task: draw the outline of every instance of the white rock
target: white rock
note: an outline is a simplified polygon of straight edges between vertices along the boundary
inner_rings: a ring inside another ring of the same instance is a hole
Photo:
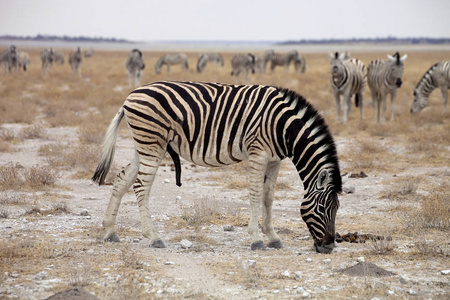
[[[176,200],[178,201],[181,200],[181,196],[176,196]]]
[[[357,260],[359,262],[365,262],[365,258],[363,257],[358,257]]]
[[[162,182],[166,183],[170,183],[170,179],[166,179]]]
[[[224,225],[223,228],[224,231],[234,231],[235,229],[233,225]]]
[[[388,290],[387,293],[388,295],[393,296],[395,295],[395,292],[390,290]]]
[[[294,279],[300,279],[302,274],[302,272],[300,271],[295,271],[294,274]]]
[[[281,276],[285,278],[290,277],[290,272],[287,270],[281,273]]]
[[[166,260],[165,265],[174,265],[175,263],[171,261],[167,261]]]
[[[323,262],[324,264],[328,264],[331,263],[331,259],[324,259]]]
[[[442,275],[446,275],[450,274],[450,269],[448,270],[442,270],[441,273]]]
[[[184,239],[180,241],[180,244],[183,249],[188,249],[192,246],[192,242],[188,241],[190,240]]]
[[[311,298],[311,294],[305,291],[301,294],[301,297],[304,299],[310,299]]]
[[[308,262],[312,262],[312,259],[310,258],[308,258],[304,261]]]
[[[415,290],[411,289],[407,291],[407,294],[412,295],[416,295],[419,293]]]
[[[49,274],[46,271],[43,271],[39,272],[39,273],[35,275],[34,279],[37,280],[42,280],[47,279]]]
[[[252,268],[256,267],[256,261],[254,260],[248,260],[247,263],[248,267],[251,268]]]
[[[89,216],[90,214],[88,210],[86,209],[84,209],[80,212],[80,216]]]

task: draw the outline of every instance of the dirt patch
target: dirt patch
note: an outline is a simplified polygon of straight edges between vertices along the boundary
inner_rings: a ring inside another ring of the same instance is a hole
[[[344,270],[343,271],[344,274],[352,276],[364,276],[381,277],[392,276],[396,274],[394,273],[386,270],[372,263],[364,262],[360,262],[356,265],[348,268]]]
[[[98,300],[99,298],[89,293],[82,288],[80,288],[76,287],[59,292],[45,299],[48,300]]]

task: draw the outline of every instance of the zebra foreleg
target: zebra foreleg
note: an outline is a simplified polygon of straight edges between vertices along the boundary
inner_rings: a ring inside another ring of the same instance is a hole
[[[441,85],[440,88],[442,96],[443,104],[443,112],[444,114],[447,113],[448,94],[448,90],[450,88],[446,85]]]
[[[248,228],[248,232],[251,237],[251,250],[265,249],[265,248],[261,232],[258,228],[258,218],[260,213],[260,209],[263,196],[264,183],[264,179],[267,167],[267,160],[265,155],[261,152],[257,153],[253,152],[254,153],[250,153],[249,162],[249,167],[250,173],[249,177],[250,187],[250,218]]]
[[[115,231],[115,226],[116,218],[121,201],[122,197],[129,189],[135,180],[137,175],[138,170],[139,160],[136,152],[132,162],[121,171],[116,177],[111,197],[102,223],[105,229],[106,233],[104,237],[104,241],[114,242],[118,242],[120,241]]]
[[[351,97],[350,93],[346,92],[343,96],[343,123],[345,123],[348,121],[348,117],[351,106]]]
[[[394,100],[396,96],[396,92],[392,92],[394,93],[391,93],[391,97],[390,112],[390,121],[393,121],[394,119],[394,115],[395,109]],[[383,109],[386,110],[386,96],[385,98],[384,105]],[[384,115],[382,116],[384,117]],[[384,118],[383,119],[384,122]]]
[[[333,93],[335,98],[336,106],[337,119],[338,123],[341,123],[342,121],[340,117],[340,109],[341,111],[340,102],[340,95],[337,93]]]
[[[276,162],[272,162],[268,164],[264,180],[263,208],[262,223],[262,232],[268,236],[269,240],[267,246],[270,248],[282,248],[283,246],[279,237],[275,232],[272,221],[272,207],[274,195],[274,188],[281,164],[281,160]]]

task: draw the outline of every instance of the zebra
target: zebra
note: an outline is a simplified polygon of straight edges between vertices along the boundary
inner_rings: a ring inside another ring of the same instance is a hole
[[[253,54],[249,53],[247,54],[235,54],[231,60],[231,64],[232,68],[231,75],[237,77],[242,72],[244,72],[246,79],[248,75],[250,69],[253,75],[255,72],[255,57]]]
[[[17,54],[17,64],[20,70],[21,67],[25,72],[27,69],[27,68],[30,63],[30,58],[29,54],[23,51],[18,51]]]
[[[224,64],[224,61],[222,55],[219,53],[203,53],[198,56],[197,68],[197,72],[199,73],[203,72],[206,66],[207,62],[214,62],[221,65],[223,68]]]
[[[89,58],[93,56],[95,52],[94,53],[94,49],[90,48],[92,49],[86,50],[84,52],[84,56],[85,58]]]
[[[301,73],[305,73],[306,71],[306,61],[304,56],[303,55],[299,55],[299,56],[295,58],[293,62],[294,62],[294,66],[296,71]]]
[[[274,54],[274,50],[270,49],[269,49],[265,51],[262,56],[256,58],[255,64],[255,68],[258,73],[265,73],[267,64],[270,59],[270,57]]]
[[[41,51],[40,55],[41,59],[41,68],[44,73],[47,74],[49,70],[51,71],[53,63],[55,59],[55,53],[53,48],[47,48],[42,50]]]
[[[128,72],[128,75],[130,87],[133,87],[133,83],[134,83],[134,87],[140,86],[140,78],[141,80],[142,71],[145,67],[143,56],[141,51],[137,49],[133,49],[130,54],[126,62],[126,68]]]
[[[178,53],[176,54],[166,54],[159,58],[159,59],[155,65],[155,70],[156,74],[160,74],[162,65],[166,65],[167,67],[167,72],[170,73],[170,66],[173,65],[178,64],[182,64],[182,69],[184,70],[188,69],[188,59],[186,54],[184,53]]]
[[[387,55],[389,61],[378,59],[372,61],[367,68],[367,80],[372,95],[372,99],[374,103],[374,120],[377,122],[385,122],[386,100],[387,94],[391,94],[391,100],[390,111],[391,115],[390,120],[394,121],[394,100],[396,96],[397,89],[402,86],[402,78],[404,67],[404,62],[407,58],[407,54],[404,54],[401,58],[399,53],[397,51],[393,56]]]
[[[64,58],[64,54],[61,52],[54,52],[54,62],[59,63],[57,64],[63,65],[65,61]]]
[[[262,202],[262,232],[268,236],[268,247],[281,248],[282,244],[272,224],[272,206],[275,184],[282,160],[288,156],[294,164],[303,183],[305,193],[300,212],[313,238],[315,250],[321,253],[330,253],[334,247],[335,237],[335,219],[339,204],[338,195],[343,187],[335,144],[324,120],[314,108],[301,95],[286,89],[261,85],[231,85],[216,83],[176,82],[163,81],[143,86],[131,92],[111,122],[105,136],[101,158],[92,180],[102,185],[113,161],[120,121],[125,116],[135,144],[133,161],[117,175],[103,222],[106,241],[120,241],[115,231],[115,223],[122,196],[133,185],[141,215],[143,236],[150,239],[153,248],[164,248],[165,244],[154,229],[150,216],[149,205],[150,190],[160,163],[168,151],[175,164],[176,185],[181,186],[181,175],[180,156],[189,161],[203,166],[218,167],[248,160],[250,189],[250,217],[248,231],[251,237],[251,250],[264,249],[263,237],[258,228],[258,219]]]
[[[365,66],[361,61],[354,59],[345,60],[345,53],[340,53],[336,52],[333,54],[329,53],[331,69],[331,84],[332,90],[336,103],[337,120],[339,122],[343,121],[345,124],[348,120],[348,116],[351,106],[351,96],[355,94],[355,106],[360,108],[360,118],[363,119],[363,95],[366,82]],[[340,99],[341,94],[343,97],[342,106],[343,118],[342,120],[340,116],[341,112]]]
[[[0,64],[4,66],[4,73],[9,72],[11,73],[13,69],[17,67],[17,50],[15,46],[11,44],[11,46],[0,54]]]
[[[273,53],[269,58],[271,64],[270,68],[272,72],[274,70],[276,66],[283,66],[287,69],[291,63],[291,62],[295,62],[299,55],[297,50],[292,50],[285,54],[277,53]]]
[[[76,47],[78,48],[74,51],[70,53],[69,58],[69,64],[70,64],[74,77],[77,73],[79,77],[80,75],[81,77],[81,70],[82,56],[80,47]]]
[[[440,88],[443,102],[443,112],[446,113],[447,111],[448,93],[448,89],[450,89],[450,60],[443,60],[433,65],[423,76],[415,88],[413,94],[414,98],[411,109],[411,112],[419,112],[428,105],[428,98],[431,93],[435,88]]]

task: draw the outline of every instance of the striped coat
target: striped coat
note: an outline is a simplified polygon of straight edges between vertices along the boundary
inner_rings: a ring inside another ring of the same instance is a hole
[[[415,88],[413,93],[414,99],[411,108],[411,112],[419,112],[428,105],[428,97],[436,87],[440,89],[443,103],[443,112],[446,113],[447,111],[448,93],[448,89],[450,89],[450,60],[444,60],[432,65],[423,76]]]
[[[187,70],[189,67],[187,55],[183,53],[179,53],[175,54],[168,54],[161,56],[155,65],[155,72],[156,74],[160,74],[162,66],[165,65],[167,66],[167,72],[170,73],[170,66],[173,65],[181,64],[183,70]]]
[[[168,151],[174,161],[177,185],[181,185],[180,156],[189,161],[204,166],[222,166],[249,160],[250,206],[249,233],[252,239],[251,249],[264,249],[264,243],[258,225],[261,204],[263,205],[262,230],[269,239],[267,246],[277,248],[283,247],[273,227],[271,213],[275,183],[282,159],[289,157],[296,167],[304,186],[305,194],[301,209],[301,214],[309,229],[317,252],[329,253],[333,250],[335,238],[335,218],[339,204],[337,195],[341,190],[341,178],[335,145],[323,119],[303,97],[291,91],[270,86],[250,85],[231,85],[211,83],[179,82],[157,82],[138,88],[130,94],[111,123],[106,135],[100,162],[93,177],[94,181],[102,183],[111,165],[120,121],[125,116],[135,144],[135,155],[131,163],[117,176],[103,223],[106,230],[105,240],[119,241],[114,226],[122,195],[133,185],[141,213],[143,235],[151,240],[152,247],[166,247],[152,225],[148,206],[151,186],[160,162]]]
[[[145,67],[143,56],[141,51],[137,49],[133,49],[130,54],[126,62],[126,67],[128,74],[129,81],[130,87],[135,87],[140,86],[140,81],[142,73],[142,71]]]
[[[17,51],[15,46],[12,44],[9,48],[0,53],[0,65],[3,65],[4,70],[6,74],[6,72],[10,72],[17,67]]]
[[[368,67],[367,74],[367,80],[372,95],[372,99],[374,103],[374,120],[377,122],[385,122],[386,98],[389,93],[391,95],[390,116],[391,122],[394,118],[394,100],[396,96],[397,90],[402,84],[402,78],[404,67],[404,61],[408,58],[406,54],[401,57],[398,52],[392,56],[388,55],[388,61],[378,59],[371,62]]]

